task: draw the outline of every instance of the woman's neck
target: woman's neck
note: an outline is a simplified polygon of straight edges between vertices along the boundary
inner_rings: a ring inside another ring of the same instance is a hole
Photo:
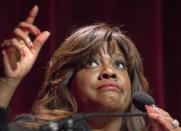
[[[121,126],[122,122],[122,118],[117,118],[119,117],[114,118],[104,117],[102,118],[96,118],[88,121],[88,123],[92,129],[94,131],[120,131]]]

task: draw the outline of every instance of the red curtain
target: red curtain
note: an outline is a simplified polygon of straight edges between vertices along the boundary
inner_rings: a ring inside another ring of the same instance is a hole
[[[172,116],[178,118],[181,122],[181,102],[179,102],[181,89],[181,84],[179,81],[179,77],[181,73],[181,62],[179,58],[181,56],[180,51],[181,46],[179,37],[181,33],[181,16],[181,8],[179,8],[181,1],[177,0],[141,0],[137,1],[127,0],[56,0],[43,0],[39,1],[27,0],[13,0],[9,1],[5,0],[0,0],[0,43],[7,37],[17,24],[25,18],[29,10],[36,4],[40,7],[39,15],[34,23],[42,30],[48,30],[51,32],[51,36],[44,46],[40,54],[38,59],[30,73],[26,77],[16,91],[11,103],[12,112],[12,116],[22,113],[29,112],[31,109],[32,104],[43,82],[44,74],[47,62],[52,54],[60,43],[64,40],[66,35],[78,26],[99,22],[104,22],[115,25],[121,25],[122,27],[136,44],[143,60],[145,75],[149,81],[152,93],[156,101],[157,105],[167,110]]]

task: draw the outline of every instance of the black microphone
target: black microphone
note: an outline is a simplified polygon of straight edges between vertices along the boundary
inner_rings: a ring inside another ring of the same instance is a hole
[[[143,112],[144,113],[121,113],[117,112],[113,113],[106,113],[98,112],[85,114],[81,113],[78,113],[74,115],[71,117],[66,118],[61,120],[53,121],[50,122],[41,126],[40,127],[38,131],[58,131],[60,128],[63,131],[73,131],[74,124],[77,122],[88,119],[95,117],[140,117],[147,116],[147,114],[144,106],[147,105],[154,105],[155,103],[154,99],[149,95],[143,92],[136,92],[133,96],[133,97],[132,101],[136,108],[137,108]]]
[[[145,92],[140,91],[135,93],[134,93],[132,101],[136,108],[137,108],[143,112],[146,112],[145,105],[155,105],[155,101],[154,100],[150,95],[145,93]]]

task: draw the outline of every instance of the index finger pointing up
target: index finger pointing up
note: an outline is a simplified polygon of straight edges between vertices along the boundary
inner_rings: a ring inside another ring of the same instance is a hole
[[[29,14],[25,21],[30,24],[32,24],[34,21],[37,15],[38,11],[38,6],[36,4],[29,13]]]

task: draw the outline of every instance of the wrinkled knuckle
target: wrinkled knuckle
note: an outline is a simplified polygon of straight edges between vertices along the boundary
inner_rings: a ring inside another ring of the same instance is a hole
[[[16,38],[12,38],[11,40],[12,42],[16,42]]]
[[[42,43],[42,40],[41,42],[38,38],[35,42],[35,43],[40,44]]]
[[[17,34],[19,32],[19,28],[18,27],[14,29],[13,32],[15,34]]]
[[[21,21],[23,22],[20,22],[18,26],[23,26],[25,22]]]
[[[171,115],[167,112],[164,113],[168,116],[169,116]]]
[[[37,28],[33,25],[31,25],[30,28],[31,30],[35,30]]]

